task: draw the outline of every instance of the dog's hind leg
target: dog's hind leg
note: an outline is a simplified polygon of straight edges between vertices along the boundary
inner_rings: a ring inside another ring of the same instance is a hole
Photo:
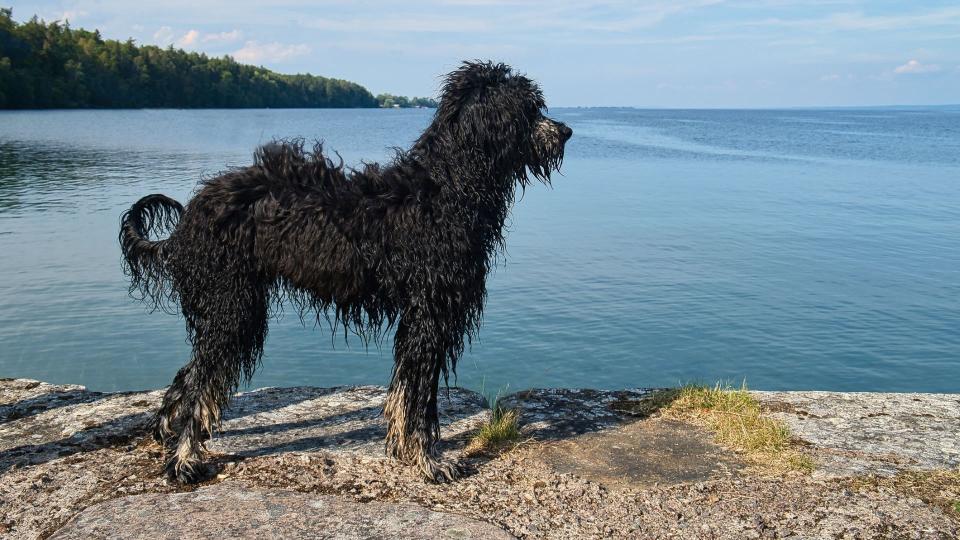
[[[267,330],[268,310],[268,295],[262,281],[235,276],[220,282],[221,286],[200,289],[199,298],[193,297],[194,302],[183,303],[193,343],[193,359],[177,375],[166,396],[159,415],[158,428],[166,450],[166,474],[173,480],[186,483],[198,482],[207,474],[202,462],[204,451],[203,445],[220,423],[221,415],[242,376],[249,379],[260,358]]]
[[[433,324],[421,311],[416,310],[412,313],[405,314],[398,325],[394,346],[395,364],[384,412],[389,424],[386,440],[386,450],[388,455],[408,464],[415,465],[426,478],[435,482],[454,481],[459,475],[457,464],[440,461],[436,446],[440,436],[437,398],[439,381],[445,365],[447,352],[444,340],[437,324]]]

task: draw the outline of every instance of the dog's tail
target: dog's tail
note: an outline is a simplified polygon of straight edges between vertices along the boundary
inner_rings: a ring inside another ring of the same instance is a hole
[[[178,201],[161,194],[152,194],[142,198],[132,205],[121,217],[119,240],[123,257],[123,271],[131,279],[130,290],[131,295],[149,303],[153,309],[163,309],[171,295],[170,285],[166,270],[164,248],[168,240],[150,240],[150,232],[160,235],[172,232],[177,225],[184,208]]]

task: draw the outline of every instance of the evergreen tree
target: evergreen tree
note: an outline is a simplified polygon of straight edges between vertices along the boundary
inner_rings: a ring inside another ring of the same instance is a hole
[[[104,40],[99,32],[71,28],[68,23],[41,21],[35,16],[25,23],[18,23],[12,19],[12,8],[0,8],[0,108],[139,108],[144,107],[171,108],[231,108],[270,107],[274,108],[377,107],[383,103],[362,86],[348,81],[304,74],[284,75],[263,68],[239,63],[230,57],[211,58],[202,53],[189,52],[171,47],[139,46],[131,39],[124,41]],[[391,97],[406,106],[436,106],[432,99]]]

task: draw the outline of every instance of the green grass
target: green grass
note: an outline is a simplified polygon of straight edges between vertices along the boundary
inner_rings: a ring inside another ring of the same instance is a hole
[[[763,416],[759,402],[751,396],[744,383],[739,389],[718,383],[714,386],[690,385],[682,387],[664,410],[664,416],[691,421],[705,426],[712,430],[718,443],[739,450],[754,464],[777,471],[793,470],[808,473],[813,470],[813,461],[809,456],[797,450],[787,426],[782,422]]]
[[[486,396],[486,400],[490,408],[490,419],[482,425],[472,438],[467,448],[467,454],[499,451],[515,445],[520,440],[519,415],[517,411],[503,407],[501,403],[501,392],[499,391],[495,397]]]

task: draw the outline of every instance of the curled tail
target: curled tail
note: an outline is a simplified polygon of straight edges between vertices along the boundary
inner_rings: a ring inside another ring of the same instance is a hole
[[[119,238],[123,259],[124,273],[131,279],[130,294],[149,303],[153,309],[163,309],[167,300],[171,298],[171,289],[165,266],[164,247],[168,240],[150,240],[150,232],[160,235],[168,234],[176,228],[184,207],[177,201],[162,194],[153,194],[141,198],[128,210],[122,214]]]

